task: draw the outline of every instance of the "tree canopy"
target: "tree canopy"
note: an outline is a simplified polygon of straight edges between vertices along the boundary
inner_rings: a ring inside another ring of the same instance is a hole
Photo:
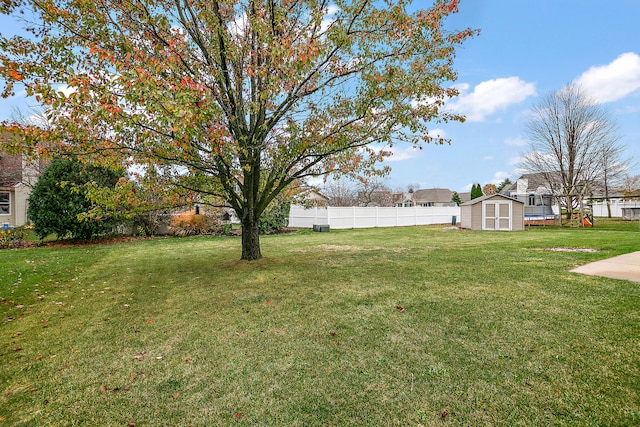
[[[292,181],[328,174],[385,173],[374,165],[390,153],[384,148],[398,141],[418,144],[435,140],[429,133],[430,123],[464,118],[441,109],[445,100],[458,94],[452,83],[457,77],[453,67],[456,47],[477,32],[471,29],[445,30],[446,17],[457,11],[458,0],[437,0],[428,8],[408,0],[96,0],[10,0],[2,3],[2,12],[20,17],[24,9],[32,22],[27,23],[28,36],[0,37],[0,72],[5,80],[3,95],[11,95],[18,84],[48,108],[47,114],[53,126],[45,131],[22,126],[27,138],[22,150],[35,148],[41,153],[63,146],[81,158],[104,164],[135,165],[141,173],[138,180],[153,179],[154,185],[191,190],[233,207],[243,226],[242,259],[251,260],[261,258],[257,220],[269,205]]]

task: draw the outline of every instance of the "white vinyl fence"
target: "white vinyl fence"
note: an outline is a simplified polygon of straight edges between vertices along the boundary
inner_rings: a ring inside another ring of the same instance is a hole
[[[326,207],[305,208],[293,205],[290,210],[289,219],[289,227],[300,228],[312,228],[314,224],[324,225],[328,224],[330,228],[339,229],[384,227],[407,226],[438,224],[452,224],[452,216],[456,216],[456,220],[460,222],[460,207]]]
[[[640,201],[619,201],[615,200],[611,200],[611,213],[612,217],[622,217],[622,208],[626,207],[629,208],[636,207],[640,208]],[[593,215],[597,217],[607,217],[608,215],[607,207],[606,202],[596,202],[592,204]]]

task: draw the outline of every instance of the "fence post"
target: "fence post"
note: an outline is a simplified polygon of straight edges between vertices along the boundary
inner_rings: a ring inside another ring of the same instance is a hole
[[[355,228],[356,224],[356,208],[354,205],[352,208],[352,227],[350,228]]]

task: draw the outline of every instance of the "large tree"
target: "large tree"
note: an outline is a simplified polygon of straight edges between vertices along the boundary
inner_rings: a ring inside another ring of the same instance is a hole
[[[54,128],[42,136],[33,129],[33,139],[44,138],[54,144],[71,146],[80,159],[94,155],[93,161],[151,165],[165,184],[212,196],[233,208],[242,222],[242,259],[253,260],[261,258],[257,221],[266,208],[290,183],[314,175],[375,171],[375,164],[389,153],[383,148],[399,140],[417,144],[434,140],[428,133],[428,123],[464,118],[441,110],[444,101],[458,92],[449,84],[457,78],[452,66],[456,47],[476,32],[469,29],[450,31],[444,28],[445,17],[457,11],[458,0],[437,0],[428,8],[411,0],[56,0],[10,0],[2,2],[1,11],[20,17],[23,9],[32,20],[29,37],[0,38],[1,73],[5,79],[4,95],[12,94],[15,84],[25,85],[27,92],[48,107]],[[68,90],[57,90],[62,83]]]
[[[602,185],[609,186],[605,183],[606,175],[602,171],[614,171],[613,163],[619,162],[618,154],[620,145],[615,123],[606,109],[589,97],[578,85],[570,84],[546,96],[534,107],[525,128],[530,140],[530,151],[524,158],[520,167],[527,172],[541,174],[548,188],[555,192],[569,219],[574,210],[582,206],[583,198],[592,192],[595,186]]]

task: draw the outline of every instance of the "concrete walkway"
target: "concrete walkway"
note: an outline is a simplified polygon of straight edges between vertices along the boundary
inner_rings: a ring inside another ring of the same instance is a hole
[[[571,270],[573,272],[591,275],[631,281],[640,282],[640,251],[639,251],[591,263]]]

